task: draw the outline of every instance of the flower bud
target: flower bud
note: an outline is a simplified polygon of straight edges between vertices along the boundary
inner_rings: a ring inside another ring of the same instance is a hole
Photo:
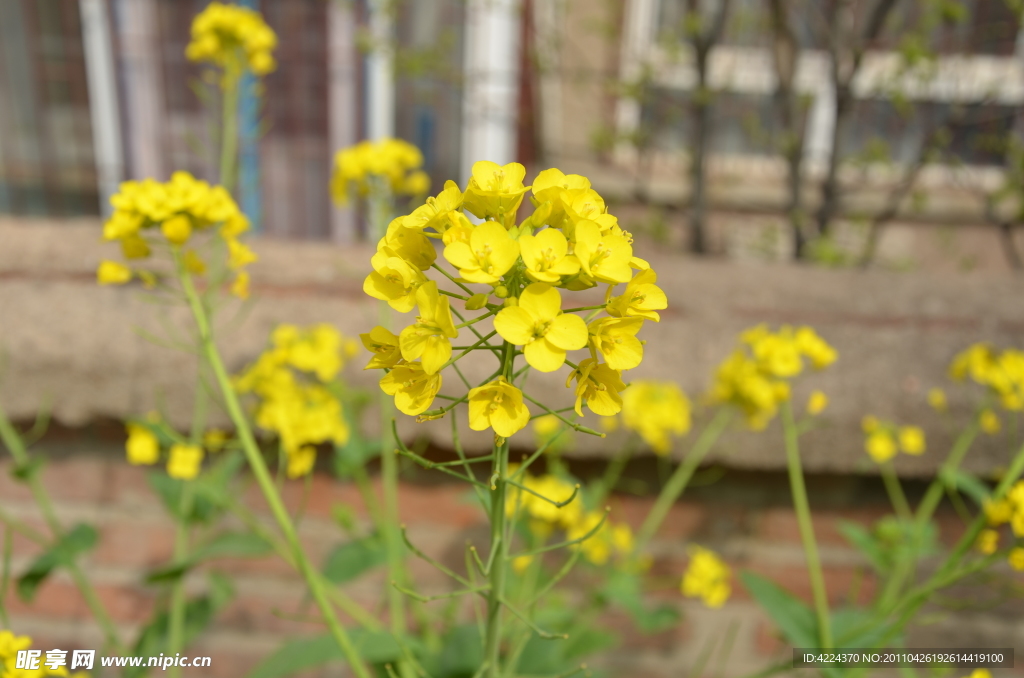
[[[508,298],[508,288],[504,285],[497,285],[494,289],[494,293],[498,298],[503,299]]]
[[[518,297],[509,297],[504,300],[504,307],[511,307],[518,306]]]
[[[470,311],[481,310],[487,303],[488,299],[488,295],[484,293],[477,293],[470,297],[465,303],[465,309]]]

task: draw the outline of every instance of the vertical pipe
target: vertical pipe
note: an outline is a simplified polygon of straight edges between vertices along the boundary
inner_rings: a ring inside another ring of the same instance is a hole
[[[117,0],[120,21],[117,22],[122,48],[128,153],[126,158],[132,178],[164,178],[163,140],[165,128],[165,111],[161,98],[162,79],[160,65],[157,7],[155,0]]]
[[[519,0],[469,0],[467,10],[465,69],[464,118],[462,146],[462,178],[468,181],[474,161],[487,160],[502,164],[514,161],[516,142],[516,115],[518,108],[518,82],[521,9]]]
[[[257,92],[258,81],[251,72],[245,72],[240,83],[239,96],[238,126],[239,134],[239,158],[237,191],[240,207],[249,219],[254,234],[262,231],[262,211],[259,164],[259,100]],[[259,0],[238,0],[241,5],[259,11]]]
[[[329,141],[333,162],[333,152],[352,145],[357,142],[358,117],[357,104],[359,100],[358,91],[357,52],[355,42],[355,17],[351,3],[345,0],[333,0],[328,7],[328,69],[329,87],[328,91]],[[351,206],[340,207],[334,204],[331,214],[331,240],[340,243],[351,243],[356,241],[357,235],[355,212]]]
[[[109,19],[105,0],[81,0],[83,41],[94,151],[100,198],[100,208],[102,216],[108,216],[111,210],[107,198],[117,192],[124,173],[115,70]]]
[[[388,0],[368,0],[370,15],[369,21],[372,46],[367,58],[368,89],[367,104],[367,135],[369,139],[376,140],[394,136],[394,120],[395,116],[393,27],[392,6]]]

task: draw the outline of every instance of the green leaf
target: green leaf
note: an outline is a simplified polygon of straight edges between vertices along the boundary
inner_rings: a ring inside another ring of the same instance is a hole
[[[17,581],[17,589],[19,597],[26,602],[31,602],[38,588],[54,569],[71,564],[78,555],[94,547],[98,539],[98,534],[93,527],[83,524],[77,524],[58,541],[42,554],[30,565],[28,569]]]
[[[957,468],[955,469],[945,469],[941,470],[939,475],[945,485],[954,488],[970,497],[979,507],[984,505],[990,498],[990,492],[988,487],[975,476]]]
[[[31,478],[37,476],[41,471],[45,463],[42,457],[30,457],[25,463],[16,465],[11,469],[10,474],[15,480],[24,483],[28,482]]]
[[[677,608],[670,605],[662,605],[655,607],[649,607],[645,605],[640,578],[632,573],[617,571],[610,575],[601,591],[601,596],[610,602],[620,606],[629,613],[634,622],[645,633],[655,633],[671,627],[677,623],[680,616]]]
[[[474,675],[484,660],[484,645],[477,626],[473,623],[452,628],[445,636],[442,642],[442,648],[437,661],[438,667],[432,671],[432,675],[451,677],[470,677]]]
[[[288,641],[249,673],[246,678],[279,678],[288,676],[332,662],[344,662],[344,656],[334,637],[328,634],[311,638],[302,638]],[[400,659],[401,647],[392,634],[385,632],[370,632],[357,628],[349,633],[357,653],[369,664],[384,664]]]
[[[875,648],[889,630],[889,625],[879,620],[869,609],[854,607],[843,607],[832,612],[831,617],[833,636],[840,647]],[[901,640],[898,636],[890,642],[899,644]]]
[[[146,576],[146,583],[156,583],[172,581],[182,576],[189,570],[207,560],[224,557],[254,557],[264,555],[271,551],[271,546],[261,537],[253,533],[245,532],[226,532],[218,535],[199,548],[183,563],[175,563],[156,569]]]
[[[169,513],[180,520],[186,520],[190,523],[209,523],[230,504],[231,480],[245,461],[240,451],[218,454],[218,460],[194,480],[184,481],[172,478],[162,472],[155,471],[147,475],[147,480],[151,487],[160,497]],[[190,483],[192,493],[191,508],[186,517],[181,513],[181,495],[187,482]]]
[[[882,573],[886,570],[888,561],[880,545],[870,530],[857,523],[846,521],[839,521],[838,529],[846,540],[866,557],[872,566],[877,572]]]
[[[795,647],[818,647],[817,624],[812,610],[803,602],[771,581],[765,578],[748,571],[740,572],[741,580],[746,588],[777,625],[785,637]]]
[[[349,421],[351,434],[347,443],[343,446],[335,446],[334,465],[334,470],[339,479],[347,479],[352,477],[355,472],[380,454],[380,445],[379,440],[367,438],[359,434],[358,422],[354,425]]]
[[[326,578],[336,584],[341,584],[355,579],[367,571],[386,562],[387,554],[383,538],[375,532],[367,536],[349,541],[336,547],[328,556],[324,565],[323,571]]]

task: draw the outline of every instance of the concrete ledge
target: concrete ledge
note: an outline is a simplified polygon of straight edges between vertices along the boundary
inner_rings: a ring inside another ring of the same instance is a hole
[[[798,403],[815,387],[826,391],[833,402],[822,419],[823,427],[805,436],[806,468],[821,472],[872,471],[863,451],[858,421],[866,413],[924,426],[929,431],[929,452],[920,458],[900,457],[900,471],[913,476],[932,472],[949,446],[950,433],[923,402],[929,386],[948,386],[955,419],[962,421],[978,392],[972,387],[949,385],[944,371],[954,353],[980,339],[1005,347],[1019,341],[1024,325],[1021,281],[1008,274],[977,272],[955,275],[827,270],[791,265],[746,265],[641,251],[654,265],[672,304],[660,323],[645,326],[647,358],[629,377],[676,380],[693,396],[705,390],[716,364],[732,349],[737,332],[758,322],[810,324],[839,349],[840,361],[830,370],[799,379],[795,392]],[[15,418],[29,419],[43,401],[52,401],[56,420],[69,425],[142,413],[159,403],[173,421],[184,426],[190,418],[195,357],[146,342],[135,329],[165,337],[164,325],[188,332],[188,318],[179,310],[149,304],[141,287],[101,288],[93,281],[97,261],[116,252],[101,241],[97,221],[57,222],[0,220],[0,348],[6,355],[0,388],[0,401]],[[344,247],[263,239],[253,243],[262,260],[251,268],[257,302],[234,326],[226,317],[220,341],[230,367],[237,370],[261,350],[272,327],[278,323],[330,322],[352,336],[374,325],[375,304],[360,291],[371,250],[365,246]],[[771,427],[766,434],[730,433],[712,459],[740,468],[779,468],[783,463],[780,434]],[[1009,440],[998,436],[980,441],[966,465],[981,472],[1007,463]],[[561,406],[569,402],[563,375],[533,375],[529,383]],[[602,457],[617,449],[621,439],[578,439],[575,454]],[[406,433],[427,435],[444,446],[450,428],[444,423],[416,425],[406,420]],[[347,373],[357,383],[372,387],[376,377],[351,365]],[[467,440],[470,447],[485,447],[488,437],[480,434]],[[470,365],[470,372],[485,377],[488,364]]]

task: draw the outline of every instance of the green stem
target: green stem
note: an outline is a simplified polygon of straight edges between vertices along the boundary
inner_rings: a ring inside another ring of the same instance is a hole
[[[118,654],[123,653],[123,648],[115,625],[92,585],[77,562],[73,560],[66,566],[75,585],[82,595],[92,615],[103,631],[106,648]],[[30,470],[26,481],[36,503],[39,507],[55,543],[64,536],[64,530],[58,519],[50,497],[36,472]],[[23,441],[8,418],[4,410],[0,407],[0,439],[10,452],[17,467],[28,468],[29,456]]]
[[[181,265],[180,258],[176,253],[179,274],[185,294],[198,329],[202,351],[220,388],[228,414],[236,428],[239,440],[253,474],[294,556],[297,565],[330,631],[356,676],[360,678],[371,678],[372,674],[357,652],[347,633],[338,620],[334,610],[326,596],[323,584],[302,546],[290,517],[274,485],[272,477],[262,456],[249,423],[240,404],[213,338],[209,320],[200,302],[190,275]]]
[[[964,429],[958,437],[948,457],[941,467],[938,477],[931,483],[917,510],[916,519],[919,527],[927,523],[931,518],[939,504],[943,495],[946,478],[959,467],[980,429],[978,419],[977,417]]]
[[[913,514],[907,499],[897,475],[892,460],[880,465],[880,472],[885,486],[891,502],[900,520],[910,522],[913,518]]]
[[[224,75],[222,118],[222,138],[220,164],[220,182],[230,193],[233,189],[236,162],[238,154],[238,134],[237,130],[240,71],[240,64],[229,64],[225,70]]]
[[[793,414],[791,402],[787,400],[782,407],[787,463],[793,501],[807,563],[819,630],[819,641],[823,649],[831,649],[833,645],[828,602],[824,579],[816,542],[801,464],[798,442],[798,433]]]
[[[655,503],[638,532],[634,553],[640,554],[657,532],[672,506],[683,493],[697,468],[723,432],[731,419],[732,411],[726,408],[721,408],[707,425],[687,455],[662,489]]]
[[[185,574],[175,580],[172,591],[169,615],[168,642],[167,655],[172,656],[184,649],[184,634],[186,611]],[[192,500],[193,494],[191,481],[183,481],[182,493],[179,500],[179,514],[176,521],[175,541],[173,555],[175,563],[184,563],[188,557],[189,547],[189,532],[188,517],[192,509]],[[181,676],[181,667],[173,666],[169,676]]]

